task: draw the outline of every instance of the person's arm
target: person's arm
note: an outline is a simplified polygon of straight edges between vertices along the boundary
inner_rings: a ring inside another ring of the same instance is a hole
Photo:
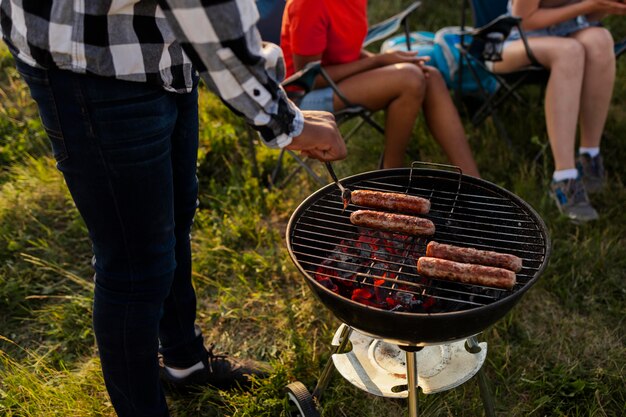
[[[566,21],[583,15],[587,15],[593,18],[598,18],[608,14],[623,14],[626,10],[626,5],[614,0],[584,0],[580,2],[566,5],[561,7],[550,8],[540,7],[540,0],[513,0],[512,9],[512,14],[522,18],[522,25],[524,29],[529,30],[540,29]]]
[[[326,160],[342,159],[346,155],[345,147],[333,121],[327,118],[317,118],[312,122],[288,99],[280,84],[284,76],[284,64],[280,48],[272,44],[263,44],[255,25],[258,19],[258,12],[253,0],[223,0],[219,1],[193,0],[159,0],[160,5],[177,39],[210,90],[214,92],[236,113],[246,118],[249,124],[258,131],[264,142],[271,147],[285,147],[299,151],[304,144],[309,155]],[[314,130],[318,135],[319,149],[305,136]],[[305,128],[306,123],[314,123],[317,129]]]
[[[375,68],[379,66],[376,56],[369,56],[346,64],[326,65],[323,67],[329,76],[334,82],[338,82],[353,75]],[[294,69],[297,71],[303,68],[309,63],[321,60],[321,55],[310,55],[308,56],[293,54]],[[326,82],[321,76],[318,76],[315,82],[314,88],[320,88],[328,86]]]
[[[376,54],[372,52],[365,49],[362,49],[361,51],[360,58],[364,58],[376,55]]]
[[[324,68],[331,79],[335,82],[339,82],[344,79],[359,73],[383,66],[391,65],[397,63],[407,62],[422,66],[427,59],[423,57],[418,57],[415,52],[395,51],[379,54],[372,54],[348,63],[331,65],[325,65]],[[306,56],[295,54],[293,56],[294,66],[296,71],[301,69],[311,62],[318,61],[321,59],[321,55],[314,55]],[[317,76],[315,83],[315,88],[321,88],[327,86],[326,82],[321,76]]]

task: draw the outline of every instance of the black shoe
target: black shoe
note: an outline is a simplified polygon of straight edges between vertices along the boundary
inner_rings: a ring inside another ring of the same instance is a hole
[[[225,355],[220,355],[213,353],[213,343],[209,347],[206,358],[202,360],[204,368],[195,371],[185,377],[179,378],[172,375],[164,365],[162,358],[159,359],[160,367],[160,377],[166,389],[173,392],[183,393],[191,391],[195,388],[206,386],[212,386],[221,389],[227,389],[239,387],[243,389],[249,388],[251,384],[249,376],[253,375],[258,378],[263,378],[268,376],[270,372],[270,367],[266,364],[251,360],[230,358]]]

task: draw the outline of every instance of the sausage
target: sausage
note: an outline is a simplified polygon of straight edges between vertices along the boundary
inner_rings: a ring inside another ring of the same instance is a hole
[[[443,259],[428,257],[420,257],[417,262],[417,267],[418,273],[426,277],[437,278],[469,284],[480,285],[506,289],[510,289],[516,284],[516,276],[514,272],[506,269],[488,266],[464,263],[457,262]]]
[[[392,211],[413,214],[426,214],[430,211],[431,204],[429,200],[421,197],[398,193],[373,191],[369,190],[356,190],[351,192],[350,200],[354,204],[371,208],[380,209],[386,209]]]
[[[435,232],[435,226],[430,220],[414,216],[392,213],[364,210],[358,210],[350,214],[350,221],[357,226],[362,226],[389,231],[397,232],[412,235],[433,235]]]
[[[465,247],[460,247],[446,244],[442,244],[432,241],[428,243],[426,250],[426,257],[440,258],[459,262],[468,263],[504,268],[516,272],[522,271],[522,259],[514,255],[500,253],[492,251],[488,251]]]

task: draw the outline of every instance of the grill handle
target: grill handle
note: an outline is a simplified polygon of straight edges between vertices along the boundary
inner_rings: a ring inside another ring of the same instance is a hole
[[[452,171],[458,173],[458,188],[460,191],[460,185],[462,178],[463,173],[460,167],[452,165],[438,163],[418,161],[413,161],[411,164],[411,169],[409,175],[409,179],[407,193],[412,184],[413,174],[413,170],[417,168],[418,170],[420,166],[424,166],[420,168],[426,168],[447,170]]]
[[[457,189],[455,195],[454,201],[451,207],[449,215],[450,217],[454,212],[461,187],[463,173],[460,167],[452,165],[437,163],[418,161],[412,161],[411,167],[409,175],[409,179],[406,193],[408,193],[412,186],[413,176],[413,172],[415,168],[419,169],[419,166],[422,165],[426,168],[453,171],[458,174],[457,185]]]

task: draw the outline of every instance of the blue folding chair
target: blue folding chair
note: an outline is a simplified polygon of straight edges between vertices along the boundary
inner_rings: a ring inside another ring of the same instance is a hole
[[[484,69],[488,67],[487,63],[497,61],[501,58],[497,52],[501,50],[502,44],[492,39],[506,39],[512,27],[517,27],[521,34],[531,65],[527,67],[511,73],[501,74],[490,71],[497,81],[500,87],[495,93],[490,94],[482,90],[477,106],[467,105],[471,114],[471,120],[474,125],[480,125],[487,117],[491,116],[495,126],[502,138],[511,146],[511,142],[505,127],[497,116],[497,110],[502,103],[511,97],[526,105],[525,101],[517,92],[518,88],[525,85],[534,84],[545,89],[549,76],[549,71],[540,65],[532,53],[520,24],[522,19],[509,16],[507,8],[508,0],[463,0],[462,7],[462,29],[467,25],[465,20],[467,9],[471,9],[475,29],[469,32],[474,36],[472,42],[468,44],[462,40],[460,48],[464,57],[479,63]],[[467,103],[475,103],[475,97],[469,96],[462,91],[456,91],[457,100]],[[617,58],[626,50],[626,38],[615,44],[614,51]],[[533,159],[538,160],[548,147],[547,142]],[[477,75],[471,71],[469,75],[476,79]],[[540,97],[546,95],[542,93]]]
[[[471,35],[471,42],[466,42],[466,38],[462,35],[460,44],[461,58],[469,61],[472,65],[460,66],[461,70],[465,67],[469,68],[469,74],[460,73],[458,77],[468,76],[478,80],[478,75],[474,68],[478,66],[490,73],[499,86],[494,92],[490,93],[481,88],[478,92],[478,102],[476,106],[476,93],[468,94],[462,90],[462,81],[456,91],[457,100],[468,103],[472,123],[476,126],[480,125],[490,115],[501,136],[511,147],[511,142],[505,127],[497,116],[497,110],[505,101],[512,97],[522,104],[527,105],[522,97],[517,91],[522,85],[533,84],[545,85],[550,73],[538,63],[531,50],[524,32],[521,27],[521,19],[507,14],[507,0],[463,0],[461,30],[465,30],[467,9],[471,8],[474,28],[466,32]],[[499,74],[492,71],[490,67],[491,63],[501,60],[502,45],[514,27],[518,30],[524,43],[531,65],[517,71],[505,74]]]
[[[478,125],[495,112],[499,105],[512,96],[522,103],[523,100],[516,91],[521,85],[537,84],[545,88],[549,75],[549,71],[540,65],[534,56],[520,25],[521,19],[509,16],[507,8],[508,0],[463,0],[461,26],[466,27],[465,17],[468,6],[471,10],[475,29],[470,33],[474,36],[472,43],[467,45],[462,41],[461,46],[467,59],[478,61],[481,64],[498,61],[502,57],[492,53],[502,47],[502,44],[493,43],[493,39],[504,40],[514,26],[519,30],[529,58],[532,64],[527,67],[511,73],[499,74],[490,71],[497,80],[500,86],[499,91],[491,95],[483,93],[483,103],[473,112],[472,119],[473,124]],[[615,54],[618,58],[626,49],[626,37],[615,44]],[[458,96],[463,97],[463,92],[459,91]],[[476,73],[469,76],[476,77]]]

